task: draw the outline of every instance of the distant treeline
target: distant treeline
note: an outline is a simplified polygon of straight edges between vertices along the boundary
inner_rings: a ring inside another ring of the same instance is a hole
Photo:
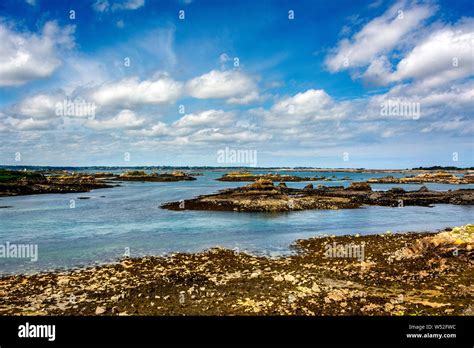
[[[474,170],[474,167],[469,167],[463,168],[452,166],[433,166],[431,167],[425,167],[411,168],[414,170]]]
[[[194,170],[198,169],[207,170],[220,169],[243,170],[273,169],[291,169],[291,167],[264,167],[242,166],[79,166],[75,167],[65,166],[41,166],[23,165],[25,166],[17,165],[0,165],[0,168],[14,170],[21,170],[25,169],[30,170],[63,170],[67,171],[82,170],[113,170],[117,169],[144,170],[152,170],[156,169],[165,170],[169,170],[173,169],[178,170]]]

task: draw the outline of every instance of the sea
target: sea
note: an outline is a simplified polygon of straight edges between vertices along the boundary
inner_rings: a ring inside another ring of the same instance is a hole
[[[11,197],[0,197],[0,238],[0,245],[37,246],[37,258],[0,257],[0,275],[74,269],[115,262],[126,256],[137,257],[148,255],[168,255],[178,252],[197,252],[216,247],[223,247],[253,254],[274,257],[294,253],[293,243],[299,239],[328,235],[395,233],[412,231],[427,232],[474,222],[474,206],[461,206],[441,204],[430,207],[384,207],[368,206],[356,209],[294,211],[282,213],[219,212],[201,211],[171,211],[159,208],[164,203],[214,193],[219,190],[245,185],[249,183],[216,181],[227,171],[206,169],[191,171],[203,173],[194,181],[168,182],[119,182],[120,186],[83,193],[55,194],[45,194]],[[390,175],[396,177],[405,176],[400,173],[377,173],[278,171],[283,174],[333,177],[333,181],[312,182],[315,186],[319,184],[330,186],[348,186],[352,182]],[[473,185],[424,184],[431,190],[474,188]],[[418,190],[422,185],[400,185],[372,184],[373,190],[386,190],[396,186],[408,190]],[[308,182],[288,183],[288,187],[303,188]],[[113,168],[117,172],[122,172],[121,168]],[[268,173],[265,169],[255,173]],[[342,179],[349,176],[352,180]]]

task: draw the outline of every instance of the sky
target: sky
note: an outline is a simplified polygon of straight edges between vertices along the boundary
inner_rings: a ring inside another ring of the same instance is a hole
[[[465,167],[474,165],[474,6],[472,0],[440,1],[343,1],[301,0],[297,1],[113,0],[2,0],[0,7],[0,165],[88,166],[99,165],[134,166],[149,165],[230,166],[235,165],[370,168],[406,168],[437,165]],[[222,159],[223,150],[229,155]]]

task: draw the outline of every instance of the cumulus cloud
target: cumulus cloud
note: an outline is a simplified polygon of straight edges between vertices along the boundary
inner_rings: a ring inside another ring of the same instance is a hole
[[[277,128],[284,128],[294,126],[306,127],[312,123],[322,121],[335,121],[346,117],[352,110],[352,104],[349,102],[337,102],[323,90],[319,89],[310,89],[306,91],[298,93],[293,96],[282,98],[276,101],[274,105],[269,110],[259,109],[251,110],[255,115],[263,117],[267,125]]]
[[[15,129],[22,131],[27,131],[46,130],[50,130],[54,128],[54,124],[49,120],[39,120],[32,118],[22,119],[18,119],[10,117],[6,120],[6,124],[7,124]]]
[[[36,34],[25,32],[17,32],[0,22],[0,87],[9,86],[19,86],[33,80],[48,78],[62,64],[61,60],[58,56],[58,52],[63,49],[68,49],[74,47],[74,41],[73,36],[74,30],[74,26],[59,27],[56,22],[47,22],[40,33]]]
[[[254,80],[246,74],[236,71],[224,71],[212,70],[212,71],[192,79],[186,83],[186,89],[189,95],[195,98],[202,99],[228,99],[228,103],[246,104],[258,99],[258,93],[256,84]]]
[[[409,33],[420,26],[425,20],[434,14],[435,8],[429,5],[414,4],[410,4],[406,1],[399,1],[391,7],[382,15],[370,21],[358,32],[349,39],[344,39],[339,42],[337,47],[326,57],[325,64],[329,71],[336,72],[347,69],[367,66],[371,62],[379,56],[390,51],[401,44],[404,37]]]
[[[231,111],[216,110],[212,109],[199,112],[187,114],[171,124],[167,124],[160,122],[147,129],[142,129],[130,132],[131,135],[146,136],[171,136],[180,137],[206,129],[213,129],[217,130],[228,127],[229,128],[236,128],[236,113]]]
[[[88,121],[84,124],[88,127],[97,130],[123,129],[135,129],[140,127],[144,124],[145,120],[143,118],[139,118],[133,111],[129,110],[122,110],[115,116],[109,119],[101,120],[93,119]]]
[[[166,76],[161,76],[141,81],[135,77],[109,83],[103,85],[92,92],[91,97],[98,105],[119,108],[128,108],[140,105],[150,105],[168,103],[176,100],[182,93],[182,83],[174,80]]]
[[[472,52],[472,39],[474,36],[474,19],[466,19],[453,26],[448,25],[434,32],[417,44],[397,65],[396,69],[393,73],[389,73],[387,79],[390,82],[400,81],[411,79],[418,81],[422,81],[425,87],[439,86],[455,80],[474,75],[474,56]]]
[[[367,119],[386,118],[380,112],[382,106],[390,102],[393,103],[418,104],[420,108],[420,118],[423,119],[428,117],[451,118],[460,113],[470,113],[474,106],[474,81],[467,81],[467,82],[427,89],[421,84],[403,84],[395,86],[385,93],[373,96],[368,99],[364,111],[358,119]],[[406,115],[398,115],[401,118],[406,118]],[[397,115],[391,115],[395,119]]]
[[[207,110],[202,112],[196,113],[192,113],[184,116],[173,124],[175,126],[181,128],[209,127],[218,127],[227,126],[231,124],[235,123],[235,113],[231,112],[227,112],[222,110]]]
[[[470,120],[465,119],[462,117],[457,117],[451,120],[437,121],[433,122],[428,126],[422,129],[422,133],[428,133],[433,131],[448,132],[454,132],[458,134],[463,134],[474,135],[474,123]]]
[[[142,129],[129,131],[129,134],[133,136],[155,137],[170,135],[170,130],[168,125],[162,122],[158,122],[158,123],[149,128],[144,128]]]
[[[57,103],[62,103],[64,99],[64,95],[57,93],[59,94],[39,94],[24,98],[22,101],[13,107],[12,113],[17,117],[29,118],[30,117],[36,119],[45,119],[52,118],[56,117],[56,107]]]

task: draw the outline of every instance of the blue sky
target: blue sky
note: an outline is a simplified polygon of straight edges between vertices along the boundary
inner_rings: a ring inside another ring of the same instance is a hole
[[[88,1],[6,0],[0,7],[0,163],[20,165],[242,165],[247,163],[217,163],[217,152],[223,149],[257,152],[258,166],[295,166],[401,168],[429,165],[473,166],[474,54],[474,7],[471,1],[312,1],[94,0]],[[90,107],[86,113],[59,110],[62,105]]]

